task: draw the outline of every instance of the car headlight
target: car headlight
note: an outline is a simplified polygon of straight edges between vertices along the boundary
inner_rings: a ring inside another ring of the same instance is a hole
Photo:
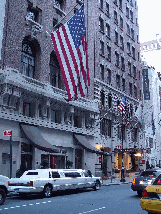
[[[151,185],[152,181],[153,180],[148,180],[148,185]]]
[[[143,185],[143,181],[140,181],[139,184]]]

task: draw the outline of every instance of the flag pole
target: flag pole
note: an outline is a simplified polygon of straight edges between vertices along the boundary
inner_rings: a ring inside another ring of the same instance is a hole
[[[55,28],[59,25],[64,18],[70,13],[71,13],[72,10],[79,5],[82,5],[83,3],[82,4],[79,0],[78,3],[66,14],[63,18],[62,16],[62,20],[61,18],[60,21],[53,27]]]
[[[125,178],[124,169],[124,165],[123,160],[124,162],[123,153],[123,109],[122,111],[122,152],[121,150],[122,154],[122,165],[121,174],[121,178],[120,182],[125,182]],[[126,107],[125,106],[125,108],[126,108]],[[126,113],[126,110],[125,111]]]

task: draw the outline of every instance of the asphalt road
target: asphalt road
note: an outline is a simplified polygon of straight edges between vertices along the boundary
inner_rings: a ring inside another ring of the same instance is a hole
[[[115,186],[103,186],[100,190],[96,191],[91,190],[87,190],[79,192],[65,192],[54,195],[50,198],[43,198],[40,196],[31,196],[26,199],[23,199],[18,196],[8,197],[5,202],[4,205],[0,206],[0,214],[19,214],[17,213],[26,214],[32,213],[35,214],[84,214],[88,213],[99,214],[147,214],[147,212],[142,210],[140,206],[140,197],[136,196],[136,192],[131,191],[130,184],[123,184]]]

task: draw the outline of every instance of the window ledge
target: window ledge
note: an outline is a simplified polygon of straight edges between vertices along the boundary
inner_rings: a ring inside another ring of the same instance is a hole
[[[64,14],[62,15],[66,16],[66,13],[54,4],[53,6],[57,11],[58,9],[59,13]]]
[[[106,35],[107,38],[111,40],[110,36]]]
[[[104,35],[105,34],[104,31],[99,30],[99,32],[103,34]]]
[[[101,56],[105,58],[105,55],[100,53],[100,57]]]
[[[36,26],[36,28],[38,31],[42,31],[43,27],[42,25],[41,25],[37,22],[36,22],[28,17],[27,15],[26,17],[26,21],[28,25],[29,22],[32,26]]]

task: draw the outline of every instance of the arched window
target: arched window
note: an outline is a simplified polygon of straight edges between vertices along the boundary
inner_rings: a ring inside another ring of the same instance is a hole
[[[22,46],[22,50],[21,63],[21,73],[27,76],[32,78],[34,77],[35,65],[35,56],[33,48],[31,44],[27,42],[24,42]]]
[[[50,69],[49,79],[50,85],[55,86],[53,87],[61,88],[61,80],[60,71],[60,67],[55,53],[53,51],[50,56],[50,61],[49,65]]]

